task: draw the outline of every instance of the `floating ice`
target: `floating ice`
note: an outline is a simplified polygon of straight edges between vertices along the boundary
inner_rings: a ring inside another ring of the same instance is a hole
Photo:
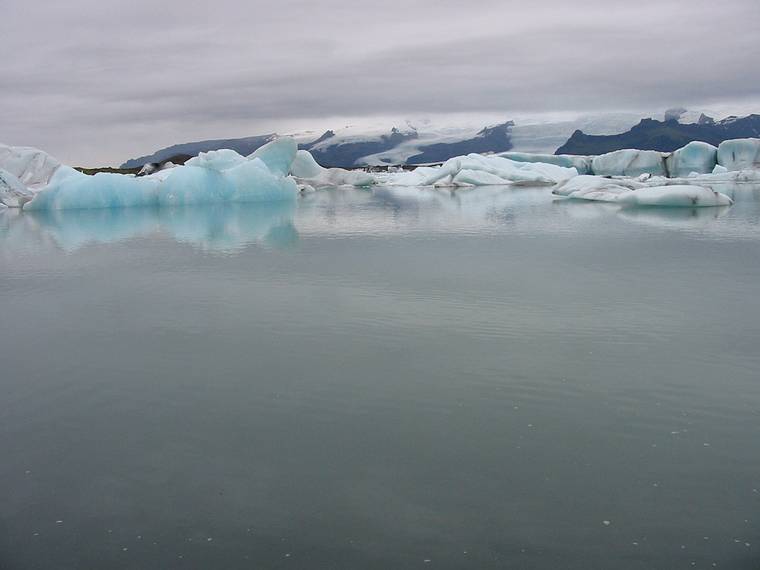
[[[610,191],[617,194],[622,192],[644,187],[644,184],[634,180],[611,179],[598,176],[585,175],[581,175],[558,184],[552,193],[556,195],[569,197],[575,195],[586,194],[590,192]]]
[[[718,164],[730,171],[735,171],[747,169],[760,169],[760,139],[736,139],[723,142],[718,148]]]
[[[13,147],[0,144],[0,167],[14,176],[26,187],[32,189],[41,188],[48,184],[55,173],[61,165],[59,161],[42,151],[31,147]]]
[[[351,171],[339,168],[326,169],[319,165],[307,150],[298,150],[290,167],[290,173],[307,186],[315,187],[336,186],[342,186],[346,185],[360,187],[370,186],[376,183],[375,177],[363,171]]]
[[[0,204],[3,208],[8,207],[21,207],[24,203],[30,201],[34,193],[25,187],[16,176],[4,170],[0,169]]]
[[[292,179],[273,174],[260,159],[246,160],[230,168],[219,170],[207,166],[221,167],[222,162],[229,160],[229,156],[218,156],[214,159],[199,160],[208,167],[188,165],[138,178],[116,174],[104,173],[88,176],[72,170],[58,180],[56,176],[47,187],[40,191],[23,208],[31,210],[93,208],[112,208],[138,206],[156,206],[202,204],[221,202],[251,202],[289,200],[296,196],[297,186]]]
[[[510,181],[485,171],[478,170],[462,169],[452,178],[452,184],[455,186],[477,186],[500,185],[506,185],[510,184]]]
[[[636,177],[646,173],[655,176],[667,176],[664,156],[660,152],[636,150],[621,150],[595,157],[592,162],[593,174],[603,176],[627,176]]]
[[[711,173],[717,164],[717,158],[718,148],[704,142],[694,141],[675,151],[666,159],[667,168],[668,172],[671,177],[678,177],[689,176],[693,174],[706,174]]]
[[[577,170],[573,168],[566,168],[550,164],[538,163],[517,162],[498,156],[485,156],[477,154],[470,154],[466,156],[449,159],[441,166],[425,170],[426,177],[418,179],[415,183],[426,187],[448,181],[454,183],[458,174],[463,171],[476,171],[490,174],[494,177],[481,177],[482,185],[513,183],[540,184],[555,184],[561,181],[577,176]],[[402,175],[389,175],[389,183],[398,184],[402,181],[410,182],[414,178]],[[477,180],[470,174],[471,184]]]
[[[659,186],[644,188],[623,194],[617,200],[620,204],[631,206],[656,206],[679,207],[703,207],[726,206],[734,203],[727,195],[699,186],[687,185],[672,185],[670,186]]]
[[[568,168],[574,168],[582,175],[592,174],[592,163],[593,157],[587,156],[562,155],[536,154],[510,151],[496,155],[518,162],[538,163],[551,164]]]
[[[272,173],[287,176],[298,151],[298,146],[295,140],[291,137],[280,137],[262,146],[248,156],[249,159],[258,158],[262,160]]]
[[[195,166],[218,171],[226,170],[239,165],[245,163],[247,159],[235,151],[228,149],[220,149],[201,153],[185,162],[185,166]]]

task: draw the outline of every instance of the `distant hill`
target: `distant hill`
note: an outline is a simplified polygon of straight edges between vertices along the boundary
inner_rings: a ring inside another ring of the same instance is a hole
[[[299,143],[299,148],[310,151],[319,164],[328,167],[353,167],[363,164],[362,158],[391,151],[406,143],[412,143],[420,137],[413,127],[403,131],[395,127],[384,134],[337,135],[330,129],[313,141]],[[454,156],[476,152],[480,153],[508,151],[512,149],[511,132],[514,123],[510,121],[496,126],[483,128],[474,135],[470,134],[461,140],[445,142],[420,143],[406,162],[412,164],[443,161]],[[179,155],[194,156],[201,152],[226,148],[232,149],[243,155],[248,155],[274,138],[275,134],[264,135],[237,139],[220,139],[186,143],[175,145],[159,150],[152,154],[129,160],[120,166],[124,169],[138,168],[147,163],[162,163]]]
[[[588,155],[597,155],[623,149],[654,150],[664,152],[671,152],[693,141],[703,141],[717,146],[722,142],[729,139],[760,137],[760,115],[753,114],[745,117],[730,117],[717,122],[710,118],[702,115],[697,123],[682,124],[673,116],[664,121],[645,119],[628,131],[620,134],[600,136],[588,135],[579,130],[575,131],[568,141],[557,150],[555,154]]]
[[[475,137],[460,141],[444,143],[437,143],[422,147],[420,153],[410,157],[407,161],[408,164],[420,164],[442,162],[452,157],[474,153],[503,152],[512,150],[511,130],[514,125],[513,120],[502,124],[482,129]]]
[[[418,134],[415,130],[401,131],[394,127],[389,134],[385,134],[378,137],[371,137],[364,140],[352,140],[332,143],[336,133],[328,131],[312,143],[301,144],[299,147],[310,151],[319,164],[329,167],[355,167],[360,158],[370,155],[388,151],[403,143],[417,138]]]

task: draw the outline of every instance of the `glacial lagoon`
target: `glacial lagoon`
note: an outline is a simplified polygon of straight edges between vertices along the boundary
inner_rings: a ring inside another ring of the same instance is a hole
[[[382,569],[430,568],[621,569],[757,568],[760,552],[760,187],[731,188],[736,204],[726,208],[638,208],[556,199],[547,188],[483,188],[459,191],[407,188],[317,191],[292,203],[159,208],[0,212],[0,567]]]

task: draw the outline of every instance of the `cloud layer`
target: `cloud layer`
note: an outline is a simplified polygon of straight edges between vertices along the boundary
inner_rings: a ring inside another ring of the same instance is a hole
[[[257,1],[133,0],[129,2],[81,0],[53,3],[5,0],[0,43],[5,54],[0,95],[0,141],[42,147],[70,162],[82,164],[115,163],[168,144],[201,138],[242,136],[321,124],[330,118],[462,113],[499,113],[506,118],[519,113],[616,110],[660,110],[673,105],[697,105],[760,100],[760,38],[756,30],[760,9],[758,0],[643,0],[513,1],[389,0]]]

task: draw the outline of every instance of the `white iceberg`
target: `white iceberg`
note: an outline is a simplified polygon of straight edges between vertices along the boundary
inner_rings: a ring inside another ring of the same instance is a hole
[[[649,174],[653,176],[666,176],[667,173],[664,156],[658,151],[634,150],[629,149],[609,153],[595,157],[592,162],[593,174],[601,176],[622,176],[637,177],[643,174]]]
[[[478,186],[501,185],[509,185],[511,182],[500,177],[495,174],[480,170],[462,169],[452,178],[452,185],[457,186]]]
[[[25,187],[33,190],[46,186],[60,167],[61,163],[43,151],[30,147],[14,147],[0,144],[0,167],[17,178]]]
[[[552,192],[555,196],[578,197],[596,192],[609,192],[615,194],[619,194],[623,192],[645,187],[645,185],[635,180],[629,179],[614,179],[597,176],[587,175],[580,175],[558,184]]]
[[[263,145],[247,157],[249,159],[260,158],[271,172],[283,176],[287,176],[298,151],[298,143],[291,137],[281,137]]]
[[[666,160],[668,175],[675,178],[712,173],[717,164],[717,158],[718,148],[705,142],[697,141],[689,143],[685,146],[673,152]]]
[[[517,162],[540,163],[551,164],[568,168],[575,168],[580,175],[585,175],[592,174],[592,163],[593,157],[587,156],[538,154],[511,151],[500,153],[496,155]]]
[[[727,206],[733,204],[733,200],[724,194],[700,186],[688,185],[673,185],[669,186],[659,186],[643,188],[623,194],[618,197],[617,202],[627,206],[655,206],[678,207],[704,207]]]
[[[541,163],[516,162],[499,156],[487,156],[476,154],[470,154],[466,156],[458,157],[447,160],[442,166],[429,168],[425,171],[426,177],[418,179],[415,185],[429,186],[449,182],[453,184],[458,174],[463,171],[477,171],[493,175],[493,177],[482,177],[483,185],[512,183],[533,184],[555,184],[578,175],[577,169]],[[402,175],[389,175],[390,184],[397,184],[401,181],[411,182],[414,178]]]
[[[298,150],[290,166],[289,172],[305,187],[317,188],[322,187],[347,186],[364,187],[373,185],[377,182],[374,176],[363,171],[351,171],[339,168],[325,168],[318,164],[311,154],[305,150]]]
[[[20,208],[25,203],[31,200],[33,196],[33,192],[27,188],[18,178],[6,170],[0,169],[0,203],[4,208],[9,207]]]
[[[205,152],[201,152],[195,157],[191,158],[185,162],[185,166],[195,166],[212,170],[221,171],[229,169],[244,163],[248,160],[235,151],[228,149],[222,149]]]
[[[760,169],[760,139],[736,139],[723,142],[719,145],[717,158],[718,164],[730,171],[735,171],[756,169]]]

